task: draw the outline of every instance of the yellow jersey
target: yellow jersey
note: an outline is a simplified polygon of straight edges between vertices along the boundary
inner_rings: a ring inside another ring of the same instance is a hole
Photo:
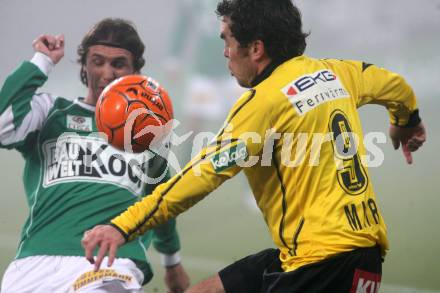
[[[207,195],[225,181],[243,170],[249,182],[258,205],[270,230],[273,241],[280,250],[283,271],[290,271],[336,254],[362,247],[369,247],[379,244],[384,254],[388,247],[385,224],[376,202],[372,184],[365,161],[366,150],[357,108],[365,104],[372,103],[384,105],[389,110],[391,123],[400,126],[411,126],[419,122],[415,95],[402,77],[397,74],[364,62],[329,59],[320,60],[301,55],[281,64],[268,66],[254,82],[254,86],[239,98],[231,110],[223,127],[211,144],[206,147],[178,174],[165,183],[157,187],[154,192],[114,219],[112,223],[129,240],[189,208]]]

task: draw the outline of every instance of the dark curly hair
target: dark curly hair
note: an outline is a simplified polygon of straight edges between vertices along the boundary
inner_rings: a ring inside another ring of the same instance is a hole
[[[107,18],[94,25],[88,33],[84,37],[77,50],[78,57],[78,61],[81,66],[80,77],[83,84],[88,85],[87,75],[84,66],[86,63],[87,54],[90,47],[94,45],[103,45],[121,48],[128,50],[133,54],[133,66],[135,71],[139,71],[144,66],[145,62],[143,55],[145,47],[136,30],[133,24],[127,20],[116,18]]]
[[[306,47],[306,38],[308,34],[302,32],[302,24],[300,10],[289,0],[221,0],[217,6],[216,14],[220,17],[228,17],[231,21],[230,28],[233,35],[241,47],[247,47],[252,41],[261,40],[264,44],[268,56],[275,62],[282,62],[292,58],[303,54]]]

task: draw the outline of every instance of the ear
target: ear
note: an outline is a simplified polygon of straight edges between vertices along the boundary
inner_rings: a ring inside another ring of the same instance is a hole
[[[85,67],[85,65],[82,65],[81,68],[80,72],[80,76],[82,83],[86,86],[88,86],[88,82],[87,73]]]
[[[259,40],[255,40],[257,41],[253,41],[250,45],[250,52],[251,58],[255,61],[261,61],[266,58],[268,58],[263,41]]]

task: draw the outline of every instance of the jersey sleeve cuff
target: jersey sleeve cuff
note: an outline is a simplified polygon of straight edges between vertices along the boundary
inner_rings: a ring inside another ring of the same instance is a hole
[[[47,77],[53,68],[55,66],[54,65],[53,61],[46,55],[40,52],[36,52],[30,62],[37,66]]]
[[[112,223],[109,223],[109,225],[116,229],[124,238],[127,243],[129,239],[129,235],[128,235],[120,228],[116,225]]]
[[[400,118],[394,115],[391,115],[391,124],[404,128],[411,128],[417,126],[421,121],[421,120],[418,109],[416,109],[411,113],[409,115],[405,120],[403,119],[398,119]]]
[[[417,108],[415,111],[410,114],[408,121],[403,127],[405,128],[409,128],[417,126],[421,121],[420,114],[419,116],[419,111]]]
[[[180,263],[181,261],[181,257],[179,252],[176,252],[172,254],[164,254],[160,253],[160,258],[162,266],[167,267],[171,267],[176,265]]]

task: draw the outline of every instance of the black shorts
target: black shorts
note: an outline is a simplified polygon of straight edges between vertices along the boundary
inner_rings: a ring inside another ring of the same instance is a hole
[[[226,293],[305,293],[323,292],[346,293],[363,292],[376,293],[380,284],[382,269],[380,246],[361,248],[348,252],[342,253],[319,262],[307,265],[290,272],[282,272],[278,249],[267,249],[239,260],[219,272]]]

